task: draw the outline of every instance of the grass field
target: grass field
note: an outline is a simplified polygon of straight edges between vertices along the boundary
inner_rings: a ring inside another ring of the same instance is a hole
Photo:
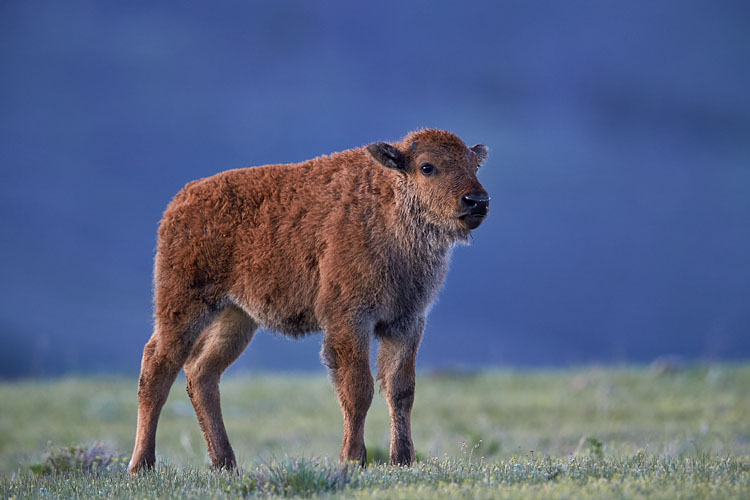
[[[382,396],[376,395],[367,422],[366,442],[372,463],[366,470],[337,463],[343,423],[332,387],[324,376],[252,374],[228,378],[222,383],[224,415],[240,466],[240,473],[215,473],[208,471],[205,446],[181,380],[177,381],[163,413],[157,439],[157,471],[132,478],[124,470],[134,435],[136,406],[135,379],[81,378],[0,383],[0,498],[208,498],[316,496],[326,498],[750,498],[750,365],[695,365],[674,372],[640,368],[595,368],[561,371],[420,374],[413,417],[414,440],[421,462],[408,470],[383,465],[389,440],[388,413]]]

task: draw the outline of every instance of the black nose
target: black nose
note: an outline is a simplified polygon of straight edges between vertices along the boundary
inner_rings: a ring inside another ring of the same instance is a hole
[[[490,198],[488,194],[484,191],[473,191],[468,193],[461,198],[461,202],[464,207],[468,209],[471,215],[484,215],[488,214]]]

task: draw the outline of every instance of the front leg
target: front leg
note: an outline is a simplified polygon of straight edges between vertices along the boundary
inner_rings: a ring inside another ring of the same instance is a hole
[[[380,345],[377,362],[378,366],[378,378],[388,403],[391,420],[390,462],[395,465],[409,465],[416,459],[411,434],[411,412],[414,400],[416,355],[420,343],[425,322],[424,318],[418,318],[412,321],[402,322],[398,328],[390,328],[386,331],[379,332]]]
[[[369,340],[370,332],[343,324],[327,328],[321,352],[321,357],[328,368],[344,415],[344,435],[340,459],[344,461],[358,461],[363,467],[366,463],[366,450],[364,440],[365,419],[373,397],[373,380],[369,365]]]

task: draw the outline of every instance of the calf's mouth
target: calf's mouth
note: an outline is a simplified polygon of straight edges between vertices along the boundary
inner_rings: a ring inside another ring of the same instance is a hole
[[[483,221],[487,217],[487,213],[485,212],[483,213],[473,213],[465,214],[459,217],[459,219],[465,227],[471,230],[476,229]]]

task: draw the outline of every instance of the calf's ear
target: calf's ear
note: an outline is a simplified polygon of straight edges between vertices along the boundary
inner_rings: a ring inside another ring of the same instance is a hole
[[[489,152],[487,147],[482,144],[476,144],[469,149],[476,154],[479,160],[479,165],[481,165],[488,157]]]
[[[377,161],[386,167],[401,171],[405,171],[407,166],[407,161],[405,156],[396,148],[387,143],[382,142],[379,142],[368,145],[366,148]]]

